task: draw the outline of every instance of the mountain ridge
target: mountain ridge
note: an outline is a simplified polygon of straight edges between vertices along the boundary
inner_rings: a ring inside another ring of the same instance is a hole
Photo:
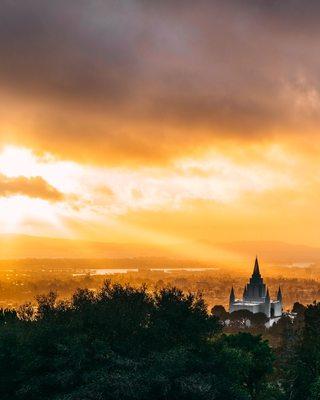
[[[21,258],[112,258],[135,257],[178,257],[172,248],[168,248],[130,243],[125,243],[105,242],[85,240],[78,240],[67,238],[63,238],[36,236],[21,234],[0,234],[0,259]],[[265,262],[272,263],[306,263],[320,262],[320,247],[288,243],[280,241],[235,241],[231,242],[215,243],[208,241],[198,241],[202,243],[230,254],[230,259],[246,260],[250,260],[257,255]],[[181,251],[188,243],[179,245]]]

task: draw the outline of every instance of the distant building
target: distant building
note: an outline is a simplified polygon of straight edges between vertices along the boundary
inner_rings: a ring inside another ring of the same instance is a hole
[[[233,286],[230,293],[229,310],[230,313],[238,310],[247,310],[256,313],[262,312],[269,318],[274,318],[282,316],[282,295],[280,287],[279,287],[276,300],[271,300],[270,298],[269,291],[260,274],[258,259],[256,257],[252,276],[248,284],[245,286],[242,300],[236,299]]]

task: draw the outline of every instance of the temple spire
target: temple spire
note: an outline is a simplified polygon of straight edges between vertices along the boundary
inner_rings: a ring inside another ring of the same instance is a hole
[[[253,271],[253,275],[251,276],[259,276],[259,277],[261,276],[260,273],[258,259],[256,255],[256,257]]]
[[[244,287],[243,295],[243,299],[245,299],[247,295],[247,286]]]
[[[233,286],[232,286],[230,294],[230,304],[232,304],[235,300],[235,295]]]
[[[282,294],[280,286],[279,287],[277,295],[277,300],[281,302],[282,302]]]
[[[265,301],[267,303],[271,302],[270,301],[269,289],[267,289],[267,291]]]

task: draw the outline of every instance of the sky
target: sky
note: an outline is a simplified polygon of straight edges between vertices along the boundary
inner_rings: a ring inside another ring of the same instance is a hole
[[[194,252],[206,252],[213,243],[238,241],[271,240],[319,246],[320,155],[320,45],[320,2],[297,0],[152,1],[72,0],[2,0],[0,12],[0,232],[112,242],[180,246],[184,243],[195,243]]]

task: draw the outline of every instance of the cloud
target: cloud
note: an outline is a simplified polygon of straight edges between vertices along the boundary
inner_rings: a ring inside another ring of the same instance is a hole
[[[52,236],[79,237],[88,239],[125,242],[138,241],[147,243],[151,241],[166,242],[203,239],[214,241],[272,239],[311,243],[317,243],[319,220],[316,213],[319,195],[320,167],[318,153],[311,158],[301,155],[297,148],[295,154],[279,146],[261,146],[242,147],[234,158],[228,154],[209,152],[206,157],[180,159],[168,166],[144,166],[136,169],[120,167],[84,165],[59,160],[51,154],[39,157],[27,149],[8,148],[0,157],[0,216],[2,231]],[[14,196],[21,193],[25,196]]]
[[[42,178],[38,176],[28,178],[23,176],[15,177],[7,177],[0,173],[0,197],[7,197],[17,195],[22,195],[33,198],[38,198],[53,202],[61,201],[64,197],[62,193],[49,184]]]
[[[269,138],[276,134],[281,136],[313,133],[320,122],[318,41],[320,29],[317,19],[320,9],[319,2],[311,0],[307,6],[303,0],[273,1],[184,1],[162,2],[137,0],[132,2],[104,1],[69,1],[30,0],[26,1],[5,1],[1,4],[0,29],[0,81],[3,95],[0,100],[8,105],[0,114],[3,126],[7,133],[6,140],[75,159],[105,164],[112,163],[126,163],[135,160],[152,163],[216,144],[229,138],[240,140],[253,140]]]

